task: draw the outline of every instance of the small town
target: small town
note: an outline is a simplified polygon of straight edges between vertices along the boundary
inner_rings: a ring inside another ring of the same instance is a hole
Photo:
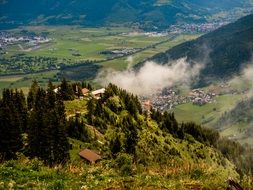
[[[31,47],[34,46],[38,46],[41,44],[50,42],[53,39],[42,36],[26,35],[28,36],[18,36],[20,35],[15,36],[11,34],[4,32],[0,32],[0,50],[4,50],[6,47],[11,45],[18,44],[21,50],[25,51],[25,50],[21,45],[20,43],[24,43]]]
[[[107,50],[100,52],[100,54],[109,55],[113,57],[111,58],[116,58],[129,55],[133,54],[141,50],[141,48],[124,48],[122,49],[117,49]]]
[[[226,21],[221,21],[219,22],[204,23],[198,24],[191,24],[185,23],[181,24],[171,25],[169,29],[168,30],[169,33],[176,34],[181,34],[198,33],[204,33],[213,31],[229,23]]]
[[[157,110],[164,111],[175,108],[178,104],[179,105],[191,102],[195,105],[201,106],[206,104],[215,102],[214,98],[217,96],[216,93],[208,92],[202,91],[204,90],[196,89],[192,90],[187,96],[183,96],[178,94],[173,88],[165,88],[165,89],[158,93],[159,94],[154,94],[148,97],[140,97],[143,107],[143,109],[148,110],[152,107],[153,108]]]

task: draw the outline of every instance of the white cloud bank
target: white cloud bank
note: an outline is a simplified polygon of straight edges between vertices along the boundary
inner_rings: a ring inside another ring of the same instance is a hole
[[[157,91],[166,87],[170,87],[176,84],[180,84],[189,85],[198,77],[200,71],[204,65],[196,64],[192,67],[186,60],[186,58],[182,58],[166,65],[160,65],[154,62],[146,62],[142,68],[137,72],[136,72],[131,69],[126,70],[121,72],[115,71],[105,71],[99,74],[97,78],[99,82],[103,85],[107,85],[108,83],[112,83],[132,93],[139,95],[146,95],[155,94]]]

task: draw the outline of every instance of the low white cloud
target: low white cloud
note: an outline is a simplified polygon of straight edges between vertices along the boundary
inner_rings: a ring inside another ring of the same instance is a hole
[[[155,94],[157,91],[166,87],[170,87],[176,84],[180,84],[189,85],[194,81],[195,81],[198,76],[200,71],[203,67],[203,65],[197,64],[193,65],[193,66],[188,63],[184,57],[180,59],[166,65],[160,65],[154,62],[146,62],[142,68],[137,72],[131,69],[124,71],[120,72],[116,71],[108,70],[102,73],[100,73],[97,79],[103,85],[107,85],[108,83],[112,83],[132,93],[139,95],[145,95]]]
[[[233,77],[229,82],[233,86],[237,88],[242,91],[245,91],[245,95],[249,98],[253,97],[253,61],[251,61],[246,64],[246,65],[241,71],[239,75]]]
[[[127,69],[129,70],[132,66],[134,62],[134,57],[132,56],[128,56],[126,60],[126,61],[128,64]]]
[[[249,85],[250,89],[247,95],[250,97],[253,97],[253,66],[252,64],[248,66],[243,70],[243,76],[242,74],[243,80],[245,80]]]

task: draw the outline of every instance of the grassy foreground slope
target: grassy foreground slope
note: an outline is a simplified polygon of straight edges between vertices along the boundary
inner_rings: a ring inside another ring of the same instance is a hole
[[[146,147],[150,154],[154,154],[159,153],[162,158],[163,153],[156,151],[154,152],[149,149],[158,148],[162,146],[176,147],[185,158],[182,159],[177,156],[172,156],[170,161],[162,166],[159,164],[146,167],[141,164],[132,164],[133,170],[131,175],[122,174],[117,167],[119,160],[114,160],[106,159],[94,165],[87,164],[82,160],[76,161],[65,166],[57,166],[53,168],[49,168],[43,165],[43,163],[37,160],[29,160],[23,156],[17,161],[9,161],[0,165],[0,188],[5,189],[11,188],[18,189],[109,189],[123,189],[127,188],[132,189],[187,189],[192,186],[199,186],[208,189],[222,189],[226,188],[228,178],[238,179],[238,175],[234,170],[234,166],[225,159],[222,163],[218,163],[222,156],[209,148],[205,148],[199,143],[176,142],[172,137],[166,137],[167,141],[174,144],[170,146],[162,142],[165,139],[158,137],[159,141],[155,147]],[[196,161],[189,156],[194,156],[194,153],[188,153],[191,151],[197,151],[198,154],[213,155],[212,160],[209,156],[205,159]],[[80,143],[84,149],[83,143],[72,140],[77,149],[74,153],[77,154]],[[189,146],[189,151],[184,150],[182,146]],[[147,137],[153,137],[149,132]],[[147,141],[146,137],[143,141]]]
[[[94,99],[86,100],[75,100],[65,102],[67,116],[72,117],[75,107],[78,113],[75,117],[83,121],[81,128],[88,130],[82,138],[82,141],[78,140],[69,136],[68,140],[71,145],[70,156],[70,160],[64,165],[54,165],[50,168],[36,158],[32,159],[27,156],[27,147],[24,133],[24,147],[17,154],[17,160],[13,160],[5,161],[0,164],[0,188],[5,189],[127,189],[180,189],[184,190],[191,189],[226,189],[228,178],[232,178],[237,181],[246,189],[250,189],[252,183],[250,173],[248,173],[249,165],[243,165],[249,161],[240,159],[244,158],[242,149],[238,144],[221,139],[218,134],[214,131],[204,129],[194,123],[178,124],[173,114],[166,113],[162,114],[154,110],[149,114],[141,111],[141,106],[136,97],[110,84],[106,89],[104,96],[98,100]],[[95,164],[89,164],[80,158],[78,152],[86,148],[90,148],[98,152],[102,155],[103,159]],[[68,130],[68,135],[73,134],[72,131]],[[95,130],[101,133],[94,135]],[[76,127],[72,128],[67,129],[76,129]]]

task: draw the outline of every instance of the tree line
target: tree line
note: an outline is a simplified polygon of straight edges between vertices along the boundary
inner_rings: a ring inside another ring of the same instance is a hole
[[[3,160],[15,159],[17,157],[16,152],[22,152],[31,158],[37,157],[44,161],[44,163],[51,166],[55,164],[66,163],[69,159],[69,153],[70,145],[67,137],[70,137],[85,141],[89,138],[88,134],[83,122],[80,118],[71,118],[67,121],[65,113],[65,109],[63,101],[66,100],[72,99],[74,95],[72,85],[68,83],[64,78],[63,80],[58,93],[55,93],[53,84],[50,81],[46,89],[41,88],[36,81],[34,81],[29,91],[27,98],[26,98],[21,90],[4,89],[0,101],[0,159]]]

